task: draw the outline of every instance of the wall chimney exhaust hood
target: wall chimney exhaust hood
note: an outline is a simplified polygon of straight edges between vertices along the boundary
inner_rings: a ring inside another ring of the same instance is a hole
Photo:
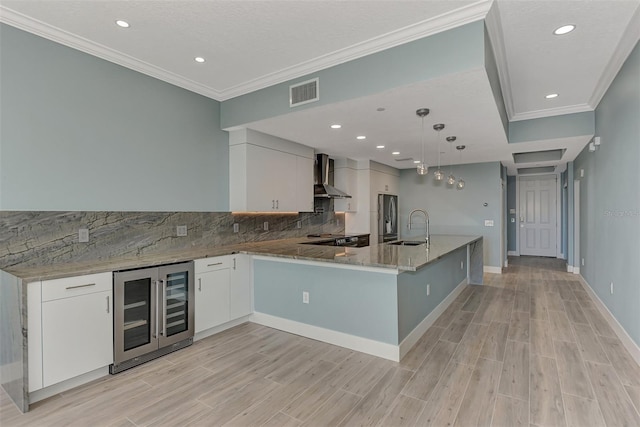
[[[351,196],[329,184],[329,158],[327,154],[316,154],[314,185],[314,197],[319,198],[351,198]]]

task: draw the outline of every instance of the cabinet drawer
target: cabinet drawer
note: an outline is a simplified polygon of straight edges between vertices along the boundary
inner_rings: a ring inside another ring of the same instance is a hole
[[[44,281],[42,281],[42,302],[47,301],[106,291],[112,291],[112,272],[95,274]]]
[[[199,273],[204,272],[230,268],[231,260],[232,257],[228,256],[222,256],[218,257],[213,257],[195,260],[194,263],[194,269],[195,273]]]

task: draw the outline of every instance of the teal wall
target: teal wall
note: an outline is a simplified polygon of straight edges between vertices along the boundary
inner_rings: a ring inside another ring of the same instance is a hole
[[[327,267],[265,260],[254,260],[254,311],[378,341],[398,346],[396,274],[390,274],[335,268],[328,264]],[[302,304],[302,291],[308,291],[310,295],[310,304]]]
[[[0,23],[0,210],[215,211],[228,211],[228,135],[220,130],[219,113],[220,103],[172,85]]]
[[[379,52],[341,64],[295,79],[222,102],[221,121],[222,128],[226,129],[308,108],[313,108],[337,102],[378,93],[389,89],[454,73],[484,67],[484,25],[482,20]],[[319,101],[299,106],[292,109],[289,105],[289,86],[319,76]]]
[[[640,346],[640,322],[637,314],[640,304],[640,208],[640,119],[640,45],[637,44],[599,104],[595,112],[596,125],[595,134],[601,137],[601,147],[591,154],[586,147],[574,162],[575,177],[580,177],[579,170],[584,168],[584,177],[580,178],[580,255],[585,260],[580,269],[581,274],[635,342]],[[614,282],[614,294],[610,295],[610,282]]]
[[[441,259],[415,272],[404,272],[398,276],[398,324],[399,342],[406,338],[408,334],[450,294],[467,276],[467,248],[464,247]],[[427,297],[426,284],[430,284],[430,295]],[[460,262],[464,262],[464,268],[460,269]]]
[[[402,238],[424,235],[424,228],[413,231],[407,230],[407,222],[410,211],[417,208],[425,209],[430,217],[431,234],[483,235],[484,239],[484,266],[501,267],[500,243],[502,224],[502,210],[501,165],[497,161],[488,163],[470,164],[454,166],[453,173],[456,177],[462,176],[466,183],[465,190],[458,190],[440,182],[435,181],[432,172],[425,176],[418,176],[414,169],[400,170],[399,208],[400,212],[400,232]],[[494,227],[484,227],[484,219],[494,220]],[[488,203],[487,207],[482,205]]]
[[[585,112],[526,120],[511,122],[509,125],[509,143],[514,143],[565,138],[580,136],[585,136],[585,142],[594,135],[595,125],[595,115],[593,111]]]

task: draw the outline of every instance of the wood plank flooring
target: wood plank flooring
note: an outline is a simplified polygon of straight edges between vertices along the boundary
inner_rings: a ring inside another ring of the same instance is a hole
[[[552,259],[523,257],[512,258],[503,275],[485,274],[485,287],[468,286],[425,334],[400,364],[250,323],[245,324],[200,341],[190,347],[114,376],[109,376],[32,405],[32,411],[22,415],[1,390],[0,395],[0,426],[352,426],[359,425],[406,426],[640,426],[640,367],[632,359],[575,277],[563,271],[564,263]]]

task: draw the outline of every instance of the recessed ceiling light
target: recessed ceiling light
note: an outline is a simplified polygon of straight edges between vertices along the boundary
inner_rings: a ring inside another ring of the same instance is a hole
[[[367,139],[366,138],[366,136],[362,135],[358,136],[357,135],[356,139],[361,140]]]
[[[398,155],[401,153],[399,151],[396,151],[392,152],[392,155]]]
[[[547,95],[544,97],[547,99],[552,99],[558,97],[558,94],[556,93],[552,93]]]
[[[332,124],[330,127],[333,129],[340,129],[342,126],[339,124]]]
[[[568,24],[570,25],[565,25],[558,28],[552,32],[556,35],[563,35],[568,33],[572,31],[576,28],[576,26],[572,24]]]
[[[199,63],[204,63],[205,61],[206,60],[202,57],[195,57],[194,60]]]
[[[422,162],[419,160],[414,160],[413,162],[414,164],[418,164]]]
[[[116,20],[116,24],[121,27],[124,28],[129,28],[130,26],[131,25],[127,22],[123,20]]]
[[[379,149],[383,149],[386,147],[383,145],[377,145],[376,148]]]

